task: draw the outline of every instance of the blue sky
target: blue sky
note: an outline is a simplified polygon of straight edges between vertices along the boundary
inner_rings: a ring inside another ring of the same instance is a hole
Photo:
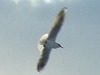
[[[62,29],[57,38],[57,42],[59,42],[64,48],[65,49],[60,49],[52,50],[49,61],[45,68],[41,73],[41,75],[96,75],[100,75],[100,24],[100,8],[99,10],[100,5],[100,1],[98,0],[48,0],[0,0],[0,75],[40,75],[37,71],[36,68],[39,56],[39,52],[37,48],[37,44],[39,39],[41,35],[49,31],[53,24],[54,19],[55,19],[58,12],[61,8],[66,6],[68,9],[66,17]]]

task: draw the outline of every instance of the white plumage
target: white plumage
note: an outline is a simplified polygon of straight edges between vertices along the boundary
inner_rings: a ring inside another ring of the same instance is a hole
[[[57,18],[52,28],[48,34],[44,34],[40,39],[38,44],[38,48],[40,52],[40,56],[39,61],[37,65],[37,69],[39,73],[42,69],[43,69],[46,64],[48,60],[49,56],[50,53],[52,48],[55,48],[53,49],[61,47],[62,48],[63,48],[60,44],[55,42],[56,38],[58,33],[61,28],[65,15],[65,11],[66,7],[63,7],[65,8],[61,8],[63,9],[58,13]]]

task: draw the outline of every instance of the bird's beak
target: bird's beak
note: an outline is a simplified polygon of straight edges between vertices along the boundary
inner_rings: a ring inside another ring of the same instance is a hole
[[[63,48],[62,45],[61,48]]]
[[[59,47],[64,48],[60,45],[59,43]]]
[[[62,48],[63,48],[61,45],[59,46]]]

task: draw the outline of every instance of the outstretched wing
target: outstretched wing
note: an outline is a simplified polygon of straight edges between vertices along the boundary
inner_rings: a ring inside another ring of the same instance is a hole
[[[51,49],[49,49],[46,47],[44,47],[40,55],[40,56],[37,66],[37,71],[40,72],[45,66],[49,58],[49,56]]]
[[[48,39],[50,39],[55,40],[58,33],[61,28],[62,24],[64,20],[65,14],[65,9],[67,8],[63,7],[65,8],[61,8],[63,9],[58,13],[56,21],[54,22],[54,26],[52,28],[49,33]]]

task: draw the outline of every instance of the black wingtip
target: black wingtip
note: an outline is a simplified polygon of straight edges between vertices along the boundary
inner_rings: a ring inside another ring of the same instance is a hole
[[[37,70],[40,74],[40,69],[38,65],[37,68]]]
[[[63,9],[69,9],[67,7],[63,7]]]
[[[45,64],[46,63],[40,62],[39,63],[37,66],[37,70],[40,74],[40,71],[44,68]]]

